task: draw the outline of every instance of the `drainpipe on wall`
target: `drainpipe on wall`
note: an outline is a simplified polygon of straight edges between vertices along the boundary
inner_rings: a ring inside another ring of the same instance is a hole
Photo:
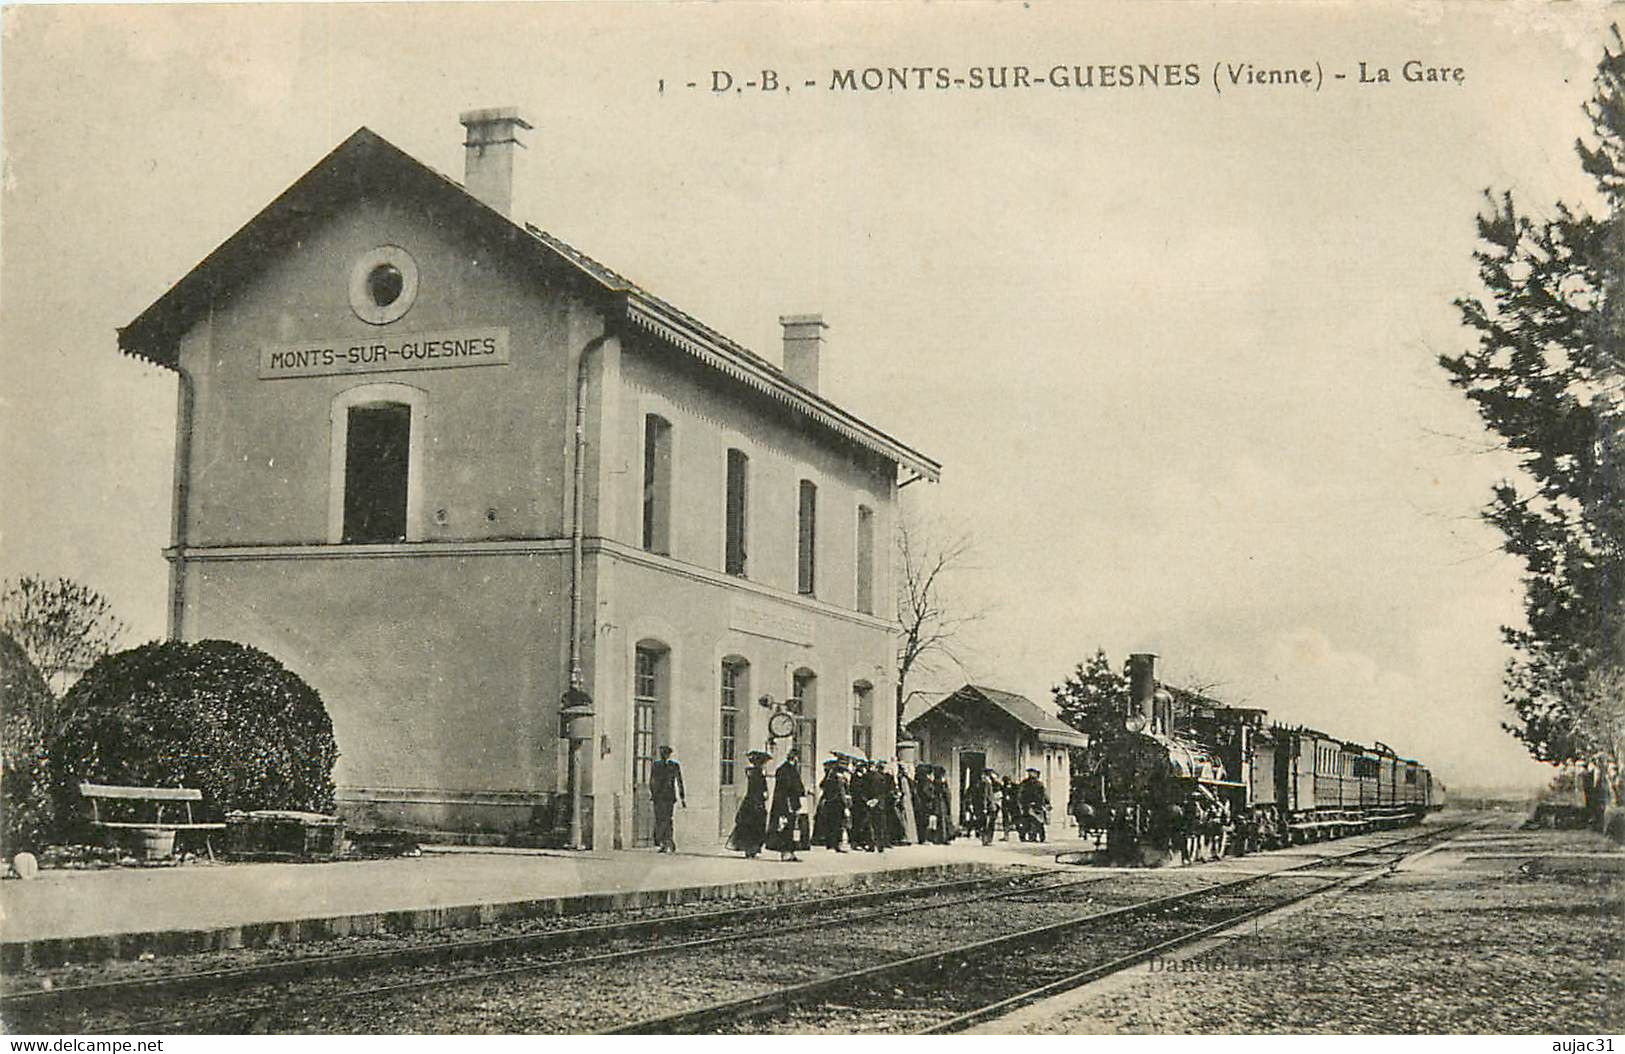
[[[585,849],[583,809],[583,764],[585,749],[593,734],[594,712],[592,696],[583,688],[580,633],[582,620],[583,524],[584,463],[587,369],[589,357],[609,337],[609,325],[606,319],[604,333],[585,346],[578,360],[575,395],[571,516],[571,555],[569,649],[570,684],[561,699],[561,735],[569,740],[568,778],[570,801],[569,848],[576,850]]]
[[[186,552],[188,525],[189,490],[195,387],[192,377],[178,361],[175,368],[178,377],[177,442],[175,475],[172,495],[171,584],[168,616],[167,637],[171,640],[180,640],[182,631],[185,599]]]

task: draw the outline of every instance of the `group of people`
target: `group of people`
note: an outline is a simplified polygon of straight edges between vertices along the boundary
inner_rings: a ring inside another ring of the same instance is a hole
[[[871,761],[838,753],[824,762],[812,832],[812,843],[837,852],[846,852],[848,847],[878,853],[898,844],[925,843],[947,844],[955,835],[946,770],[938,766],[897,764],[895,774],[884,760]]]
[[[1244,854],[1275,843],[1278,832],[1273,814],[1233,809],[1230,801],[1205,786],[1198,785],[1180,801],[1169,802],[1143,810],[1120,806],[1099,809],[1085,801],[1074,801],[1072,808],[1082,838],[1094,833],[1097,842],[1112,829],[1126,829],[1131,841],[1147,840],[1181,856],[1183,864],[1221,859],[1232,847]]]
[[[1008,841],[1011,830],[1016,831],[1021,841],[1045,841],[1050,805],[1047,789],[1039,778],[1039,769],[1028,769],[1026,778],[1019,784],[1008,775],[1001,777],[991,769],[984,769],[979,779],[966,796],[963,826],[979,835],[984,845],[992,842],[1002,824],[1003,839]]]
[[[1021,784],[986,771],[967,795],[962,823],[955,823],[946,769],[940,766],[897,764],[895,773],[885,760],[869,760],[838,753],[824,762],[810,833],[809,844],[844,853],[848,848],[881,853],[898,844],[948,844],[964,830],[978,832],[988,845],[1002,819],[1006,840],[1013,828],[1023,841],[1043,841],[1050,800],[1035,768]],[[765,765],[772,757],[764,751],[748,752],[745,787],[727,844],[750,859],[765,849],[779,852],[782,860],[795,862],[802,805],[810,793],[801,776],[799,751],[792,749],[775,771],[770,800]]]

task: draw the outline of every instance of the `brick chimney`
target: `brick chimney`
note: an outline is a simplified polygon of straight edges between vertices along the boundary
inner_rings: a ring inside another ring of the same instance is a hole
[[[514,218],[514,198],[515,176],[524,169],[520,162],[524,145],[518,138],[519,130],[529,130],[533,127],[512,106],[466,111],[458,118],[465,129],[465,188],[478,199],[505,216]]]
[[[782,315],[779,320],[783,328],[784,368],[792,380],[811,391],[818,392],[820,356],[824,341],[824,332],[828,327],[820,314]]]

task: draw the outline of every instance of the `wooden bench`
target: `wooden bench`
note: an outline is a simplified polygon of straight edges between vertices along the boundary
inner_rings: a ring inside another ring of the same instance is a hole
[[[208,832],[225,830],[226,824],[196,822],[193,812],[193,804],[202,800],[202,791],[195,788],[156,788],[110,785],[80,782],[79,794],[89,805],[91,826],[98,829],[111,830],[203,831]],[[103,818],[103,802],[127,802],[134,810],[150,804],[152,819],[117,820]],[[164,812],[166,806],[170,808],[172,818],[177,807],[184,813],[184,820],[165,819]],[[215,856],[206,834],[203,841],[211,859]]]

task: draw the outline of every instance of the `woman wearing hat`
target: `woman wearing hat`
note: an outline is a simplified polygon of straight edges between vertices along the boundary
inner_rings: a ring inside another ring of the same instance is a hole
[[[766,777],[762,766],[772,756],[762,751],[754,750],[747,752],[746,787],[736,813],[734,828],[728,839],[728,846],[737,851],[742,851],[747,859],[756,857],[765,843],[767,828],[767,792]]]
[[[819,795],[812,832],[813,843],[837,852],[846,853],[843,843],[848,830],[850,803],[850,791],[842,759],[838,756],[824,762],[824,775],[819,787]]]

